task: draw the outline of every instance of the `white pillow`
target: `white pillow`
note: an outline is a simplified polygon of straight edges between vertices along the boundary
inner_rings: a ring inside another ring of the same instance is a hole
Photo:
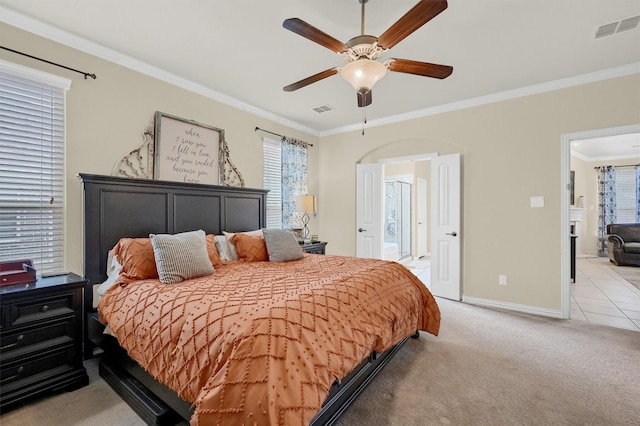
[[[113,250],[110,250],[108,255],[106,272],[107,274],[107,279],[103,283],[94,285],[92,286],[93,292],[93,297],[92,306],[94,309],[98,307],[99,299],[100,301],[101,296],[105,294],[108,289],[115,285],[119,276],[121,268],[121,265],[118,260],[117,256],[113,255]]]
[[[235,243],[229,240],[237,233],[233,233],[222,231],[226,239],[227,245],[229,250],[230,260],[238,260],[239,258],[236,247]],[[262,236],[263,234],[262,229],[259,230],[244,232],[241,233],[244,234],[254,236],[258,235]]]
[[[169,234],[149,234],[153,246],[154,254],[159,277],[161,282],[167,284],[182,282],[187,279],[208,275],[214,273],[214,268],[209,258],[206,245],[206,236],[204,230],[198,230],[171,235]]]
[[[214,239],[217,251],[222,261],[227,261],[231,260],[231,253],[230,253],[226,238],[224,235],[215,235]]]
[[[100,296],[104,295],[106,291],[114,285],[120,273],[121,267],[120,263],[118,261],[117,256],[112,256],[110,251],[107,268],[107,280],[102,283],[98,287],[96,291]]]

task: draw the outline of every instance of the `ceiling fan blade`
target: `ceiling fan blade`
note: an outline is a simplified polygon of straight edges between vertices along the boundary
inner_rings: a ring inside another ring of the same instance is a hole
[[[338,70],[337,68],[332,68],[327,70],[326,70],[296,82],[284,87],[283,90],[287,92],[291,92],[326,78],[337,74]]]
[[[453,67],[446,65],[435,64],[403,59],[394,59],[396,58],[390,60],[388,68],[391,71],[406,73],[423,76],[441,79],[447,78],[453,72]]]
[[[358,107],[365,107],[371,104],[372,102],[372,90],[370,90],[365,93],[360,92],[356,92],[357,94]]]
[[[378,38],[378,45],[385,49],[390,49],[423,25],[430,20],[446,9],[448,5],[446,0],[421,0]]]
[[[283,23],[283,27],[331,50],[335,52],[340,53],[347,51],[350,48],[345,44],[304,21],[298,18],[288,18]]]

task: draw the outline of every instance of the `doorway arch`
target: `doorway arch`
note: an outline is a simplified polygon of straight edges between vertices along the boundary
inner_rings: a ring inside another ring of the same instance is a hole
[[[384,171],[385,166],[400,163],[433,161],[435,174],[427,167],[428,173],[423,177],[432,182],[430,191],[436,196],[431,198],[429,210],[435,220],[428,220],[426,224],[433,225],[431,230],[428,226],[423,229],[431,236],[434,265],[434,289],[440,288],[441,296],[457,300],[461,300],[463,259],[462,230],[462,168],[461,159],[464,150],[451,143],[434,140],[420,140],[421,144],[416,144],[416,139],[392,142],[377,148],[364,155],[356,164],[356,223],[356,256],[383,258],[384,220],[382,213],[384,206],[383,182],[386,175]],[[412,223],[412,256],[416,255],[417,245],[414,238],[419,228],[414,208]],[[417,169],[405,164],[408,170],[413,170],[412,178],[417,179]],[[417,201],[417,194],[413,190],[412,198]],[[434,150],[426,149],[436,145]]]

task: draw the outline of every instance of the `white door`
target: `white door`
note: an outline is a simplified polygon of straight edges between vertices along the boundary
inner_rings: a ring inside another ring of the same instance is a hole
[[[432,158],[431,185],[432,224],[431,229],[431,291],[434,295],[455,300],[460,300],[461,293],[460,272],[460,237],[460,155],[455,153],[450,155],[440,156]]]
[[[427,255],[427,180],[419,178],[417,180],[417,192],[416,196],[417,200],[417,225],[416,229],[417,243],[417,257],[421,257]]]
[[[383,210],[383,190],[384,168],[383,164],[357,164],[357,190],[356,219],[356,257],[382,259],[383,251],[383,230],[384,228],[382,214]]]

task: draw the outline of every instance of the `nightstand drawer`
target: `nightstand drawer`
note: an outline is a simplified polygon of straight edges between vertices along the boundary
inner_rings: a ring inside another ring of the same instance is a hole
[[[313,243],[305,244],[301,246],[304,251],[311,254],[320,254],[324,255],[325,253],[325,248],[327,244],[327,242],[322,242],[318,241]]]
[[[3,306],[3,310],[8,309],[8,315],[3,311],[2,318],[6,318],[7,324],[3,324],[3,329],[20,325],[25,325],[29,323],[67,315],[72,316],[75,314],[74,293],[61,294],[51,297],[19,301]]]
[[[72,345],[54,350],[11,362],[3,362],[0,371],[0,384],[3,393],[7,393],[17,386],[23,386],[25,382],[45,380],[65,370],[71,370],[76,367],[73,362],[77,358],[75,355],[75,349]]]
[[[29,353],[45,349],[50,347],[73,342],[75,330],[73,321],[71,319],[60,321],[60,320],[42,324],[35,325],[31,327],[23,327],[15,331],[0,334],[0,351],[3,363],[8,362],[16,357],[23,357]]]

